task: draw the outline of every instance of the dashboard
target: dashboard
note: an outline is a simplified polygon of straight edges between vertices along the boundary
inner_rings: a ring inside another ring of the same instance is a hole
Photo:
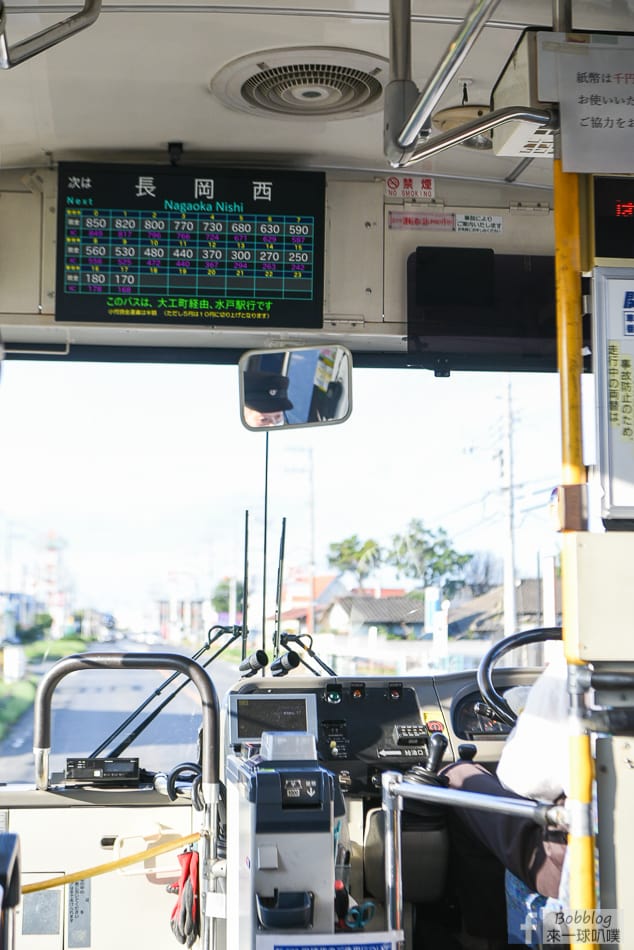
[[[336,774],[343,791],[356,796],[379,796],[381,787],[381,773],[387,770],[406,772],[414,766],[425,768],[428,762],[430,736],[435,732],[443,733],[449,742],[442,765],[459,757],[461,742],[475,742],[477,759],[485,764],[496,763],[510,728],[497,721],[481,698],[474,670],[438,677],[370,678],[288,676],[282,681],[272,678],[245,681],[234,687],[228,698],[229,727],[226,731],[227,751],[244,751],[252,743],[256,752],[260,736],[253,734],[253,721],[257,722],[261,731],[280,729],[280,717],[270,699],[278,696],[285,710],[292,711],[289,726],[315,734],[318,760]],[[530,682],[539,671],[503,670],[495,685],[502,692],[509,686]],[[249,720],[245,725],[236,719],[236,711],[248,696]],[[299,715],[293,709],[292,697],[303,698],[305,712]],[[252,699],[263,698],[262,711],[254,716]]]
[[[380,793],[381,773],[387,769],[395,768],[404,771],[413,766],[426,763],[428,751],[427,740],[431,730],[444,731],[444,722],[438,719],[438,705],[432,687],[428,691],[428,704],[434,711],[434,719],[425,717],[416,691],[401,680],[367,680],[338,678],[324,681],[320,678],[291,684],[286,680],[283,692],[262,681],[242,688],[237,696],[248,695],[252,703],[259,695],[263,711],[258,718],[264,730],[275,727],[273,715],[268,726],[265,719],[270,705],[264,704],[279,693],[283,703],[288,704],[289,696],[293,695],[304,697],[307,713],[297,721],[312,720],[311,708],[316,710],[315,735],[318,759],[337,775],[342,790],[354,794]],[[228,742],[234,749],[241,730],[240,720],[231,717]],[[235,694],[229,696],[229,711],[237,706]]]

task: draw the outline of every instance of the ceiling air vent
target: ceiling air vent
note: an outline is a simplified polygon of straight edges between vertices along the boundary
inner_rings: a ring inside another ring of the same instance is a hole
[[[381,96],[389,75],[389,63],[382,58],[355,50],[318,47],[274,50],[253,54],[230,63],[221,69],[211,81],[211,90],[225,105],[256,114],[307,118],[318,117],[341,118],[377,111],[381,108]]]

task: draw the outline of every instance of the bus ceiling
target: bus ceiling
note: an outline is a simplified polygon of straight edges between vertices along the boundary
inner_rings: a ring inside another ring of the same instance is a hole
[[[0,66],[4,68],[2,164],[0,168],[0,339],[8,358],[145,359],[235,363],[244,351],[259,347],[346,345],[357,364],[422,366],[444,376],[454,369],[555,369],[550,313],[529,330],[497,325],[485,296],[470,304],[480,309],[476,346],[450,340],[455,330],[434,311],[432,332],[423,288],[425,250],[490,251],[483,272],[496,281],[516,265],[502,257],[524,258],[529,271],[553,255],[551,156],[557,109],[534,95],[534,36],[558,24],[574,30],[627,30],[630,18],[620,10],[545,1],[510,6],[497,0],[477,0],[458,17],[442,3],[395,0],[364,12],[335,10],[317,3],[309,10],[238,5],[165,5],[159,13],[125,1],[112,8],[87,0],[82,10],[63,20],[50,8],[0,8]],[[201,189],[197,205],[164,191],[159,208],[148,200],[160,174]],[[289,171],[310,181],[310,208],[288,187]],[[454,294],[457,260],[445,259],[440,270],[448,296]],[[257,268],[270,293],[250,298],[244,282]],[[272,22],[286,46],[257,49]],[[472,316],[462,299],[448,315],[463,329]],[[117,170],[135,176],[136,191],[112,186]],[[502,353],[482,342],[493,329],[504,341]],[[411,79],[438,62],[421,91]],[[249,205],[240,176],[260,190]],[[170,267],[176,276],[169,294],[160,277]],[[114,80],[111,50],[122,48]],[[236,183],[213,195],[230,172]],[[188,57],[173,56],[187,36]],[[153,25],[151,51],[146,43],[148,17]],[[223,232],[210,230],[211,219],[230,230]],[[204,274],[203,289],[187,277]],[[232,278],[220,288],[220,269]],[[199,231],[200,214],[212,216]],[[86,183],[100,180],[98,195]],[[437,307],[442,285],[431,294]],[[294,294],[280,287],[291,280]],[[101,100],[112,107],[94,111]]]
[[[464,121],[443,136],[437,136],[433,144],[425,142],[431,131],[432,113],[468,55],[474,44],[498,5],[500,0],[474,0],[423,90],[419,91],[412,78],[411,24],[412,20],[411,0],[389,0],[389,80],[384,90],[384,154],[390,165],[396,168],[419,162],[441,150],[483,135],[498,125],[512,121],[522,121],[552,128],[556,127],[557,117],[555,110],[527,108],[520,105],[481,113],[471,122]],[[94,24],[101,13],[102,0],[85,0],[83,10],[10,46],[7,35],[7,17],[4,3],[0,3],[0,69],[10,69],[52,48]],[[571,0],[558,5],[570,12]],[[463,80],[466,89],[471,80]]]

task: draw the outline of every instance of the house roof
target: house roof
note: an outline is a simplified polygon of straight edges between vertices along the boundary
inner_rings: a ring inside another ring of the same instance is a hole
[[[362,588],[353,588],[348,592],[353,596],[363,596],[377,598],[389,598],[402,596],[406,596],[407,593],[405,588],[387,588],[383,587],[377,588],[370,588],[366,587]]]
[[[317,597],[331,586],[335,582],[339,579],[338,575],[334,575],[316,575],[313,579],[313,589],[315,597]]]
[[[337,597],[327,606],[314,603],[315,620],[337,605],[357,624],[425,624],[425,607],[422,601],[412,595],[380,597],[355,593]],[[485,634],[501,629],[504,611],[504,587],[498,586],[484,594],[450,606],[448,618],[450,635],[454,636],[470,632]],[[518,621],[524,624],[528,621],[539,624],[541,616],[541,581],[537,579],[524,579],[519,582],[516,591],[516,608]],[[282,620],[303,619],[309,614],[309,606],[297,606],[283,611]],[[560,614],[560,584],[556,584],[556,612]]]
[[[280,620],[307,620],[310,613],[310,605],[300,605],[300,606],[288,608],[281,613]],[[324,614],[325,609],[322,605],[315,604],[313,607],[313,614],[315,619],[317,619]],[[268,619],[273,619],[275,615],[271,615]]]
[[[450,607],[448,617],[450,634],[455,635],[471,630],[485,632],[501,627],[504,610],[504,587],[498,586],[484,594]],[[516,610],[518,621],[529,620],[538,623],[542,613],[541,583],[540,579],[522,579],[516,587]],[[561,610],[560,585],[558,581],[555,588],[555,607],[558,616]]]
[[[424,604],[419,600],[415,598],[404,596],[381,598],[359,595],[350,596],[337,598],[336,602],[348,613],[352,620],[364,623],[368,622],[377,623],[423,623],[425,614]]]
[[[321,605],[325,606],[335,597],[344,595],[347,589],[341,579],[340,575],[335,576],[324,576],[316,577],[314,587],[315,603]]]

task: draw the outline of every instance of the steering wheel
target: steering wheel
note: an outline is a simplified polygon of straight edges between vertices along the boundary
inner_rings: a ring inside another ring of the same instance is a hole
[[[545,641],[562,639],[562,627],[545,627],[523,631],[513,634],[494,644],[481,659],[477,674],[477,683],[482,696],[488,705],[492,707],[498,719],[511,727],[515,725],[517,716],[503,697],[494,687],[492,677],[493,669],[502,656],[516,648]]]

